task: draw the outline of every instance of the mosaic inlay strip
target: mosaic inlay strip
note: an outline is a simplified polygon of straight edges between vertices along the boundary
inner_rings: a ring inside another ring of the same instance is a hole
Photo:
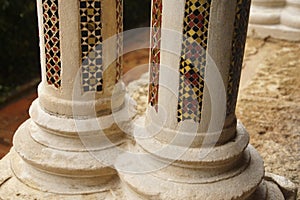
[[[244,53],[247,34],[248,23],[251,0],[237,0],[236,15],[233,37],[232,52],[230,69],[229,70],[229,76],[227,94],[227,113],[226,111],[227,116],[235,113],[235,111],[237,100],[240,79],[243,62]]]
[[[123,67],[122,64],[123,56],[123,0],[116,0],[116,16],[117,34],[117,40],[116,63],[116,81],[117,83],[120,79],[122,75],[122,71]]]
[[[196,122],[200,122],[201,118],[202,103],[204,86],[204,78],[206,62],[206,55],[208,35],[208,30],[211,0],[186,0],[185,5],[185,12],[183,30],[183,39],[181,56],[180,65],[178,106],[178,122],[188,120],[192,120]]]
[[[95,91],[99,92],[103,90],[103,69],[102,60],[103,62],[102,55],[102,36],[101,31],[102,27],[101,18],[101,0],[80,0],[80,15],[81,37],[82,64],[82,86],[84,92]]]
[[[149,98],[148,103],[158,111],[158,99],[159,81],[160,59],[161,37],[162,12],[162,0],[153,0],[152,5],[152,21],[151,42],[150,63],[150,75],[149,92],[148,96]]]
[[[44,34],[46,62],[46,76],[48,84],[53,85],[57,88],[60,88],[61,84],[61,64],[60,55],[61,57],[60,49],[59,26],[58,0],[44,0],[42,1],[43,7],[43,20],[44,28],[43,26]]]

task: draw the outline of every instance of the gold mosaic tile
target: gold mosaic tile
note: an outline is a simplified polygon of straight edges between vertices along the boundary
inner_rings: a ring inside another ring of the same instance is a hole
[[[102,52],[102,36],[101,31],[102,27],[101,18],[101,0],[79,0],[80,10],[80,15],[81,37],[82,64],[81,73],[82,71],[82,83],[83,91],[86,92],[92,91],[101,92],[103,89],[103,66],[102,61],[103,57]]]
[[[196,122],[200,122],[201,116],[204,82],[204,78],[206,63],[206,54],[208,37],[211,0],[185,0],[185,8],[183,30],[183,39],[181,57],[179,71],[180,72],[179,79],[178,115],[178,122],[188,120],[192,120]]]
[[[123,0],[116,0],[116,14],[117,32],[117,41],[116,60],[116,82],[117,82],[121,79],[123,66],[122,67],[123,59]]]

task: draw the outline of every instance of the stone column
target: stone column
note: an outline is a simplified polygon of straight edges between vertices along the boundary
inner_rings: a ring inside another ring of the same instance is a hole
[[[295,41],[300,41],[299,16],[299,1],[295,0],[296,1],[284,0],[253,0],[252,5],[250,17],[250,23],[248,35],[254,37],[264,38],[270,36],[275,38],[288,40]]]
[[[257,152],[249,143],[249,135],[241,123],[236,121],[235,110],[246,39],[250,4],[250,0],[235,0],[231,1],[209,0],[181,0],[177,1],[161,0],[152,0],[152,25],[150,62],[149,105],[146,115],[141,121],[144,125],[135,127],[134,134],[140,150],[138,156],[122,155],[117,166],[126,190],[127,199],[203,199],[208,200],[253,199],[275,199],[271,194],[278,194],[279,199],[284,198],[278,187],[271,187],[267,190],[268,183],[263,181],[264,173],[263,161]]]
[[[250,23],[254,24],[267,25],[276,25],[280,24],[281,13],[283,8],[284,8],[286,0],[252,0],[251,12],[250,17]]]
[[[30,119],[20,126],[15,135],[12,149],[8,156],[1,162],[1,170],[7,165],[6,171],[1,173],[0,184],[0,199],[7,199],[7,197],[14,199],[49,199],[88,198],[103,199],[112,192],[108,192],[118,188],[118,178],[117,173],[112,167],[117,152],[116,148],[121,148],[125,140],[125,135],[117,125],[127,124],[133,115],[130,111],[128,97],[125,92],[124,84],[120,80],[122,69],[122,0],[107,1],[97,0],[92,1],[84,0],[42,0],[37,2],[39,25],[42,80],[38,88],[38,99],[33,102],[30,109]]]
[[[299,38],[300,32],[300,1],[294,0],[286,0],[286,6],[281,15],[281,23],[284,25],[293,29],[297,29],[298,31],[298,37],[296,38]]]

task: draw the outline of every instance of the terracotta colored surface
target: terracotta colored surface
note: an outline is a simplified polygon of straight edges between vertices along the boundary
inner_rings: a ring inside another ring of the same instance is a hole
[[[27,119],[29,118],[28,111],[29,107],[31,103],[37,96],[36,92],[33,91],[23,96],[19,99],[15,101],[10,103],[4,107],[0,109],[0,158],[4,156],[9,150],[12,144],[12,139],[13,135],[16,130],[20,125],[22,123]]]

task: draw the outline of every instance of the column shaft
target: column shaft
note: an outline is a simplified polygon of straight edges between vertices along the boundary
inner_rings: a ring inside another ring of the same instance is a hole
[[[69,116],[73,116],[72,109],[76,109],[76,115],[91,115],[92,110],[85,109],[94,105],[96,112],[101,113],[109,113],[113,109],[119,109],[123,103],[122,96],[118,93],[124,93],[122,86],[115,85],[119,78],[122,66],[121,60],[122,46],[120,43],[122,28],[122,2],[118,0],[105,2],[99,0],[91,2],[85,0],[77,1],[72,0],[66,1],[60,1],[44,0],[38,2],[38,9],[40,36],[41,59],[42,73],[42,81],[39,87],[39,100],[42,107],[50,113],[61,114]],[[111,103],[110,99],[113,92],[120,95],[118,102],[111,109]]]
[[[194,123],[197,128],[198,135],[195,144],[200,145],[207,133],[223,130],[219,143],[224,143],[235,136],[236,119],[235,114],[235,109],[238,91],[246,37],[245,32],[247,30],[250,1],[241,1],[230,3],[221,3],[213,1],[195,1],[187,2],[181,1],[175,4],[165,1],[158,1],[153,1],[153,9],[152,23],[153,27],[152,32],[152,43],[149,91],[149,108],[147,114],[148,118],[152,121],[154,126],[162,126],[166,129],[175,131],[181,128],[186,123]],[[213,68],[218,71],[218,76],[212,76],[210,75]],[[212,106],[212,100],[215,107],[218,113],[213,113]],[[213,94],[219,94],[219,98],[212,99]],[[164,133],[158,135],[167,138]],[[222,94],[228,96],[221,98]],[[217,80],[213,83],[213,79],[221,79]],[[211,127],[211,123],[217,124]],[[210,91],[214,87],[215,91]],[[189,128],[184,131],[189,132]],[[218,86],[212,86],[218,83]]]

